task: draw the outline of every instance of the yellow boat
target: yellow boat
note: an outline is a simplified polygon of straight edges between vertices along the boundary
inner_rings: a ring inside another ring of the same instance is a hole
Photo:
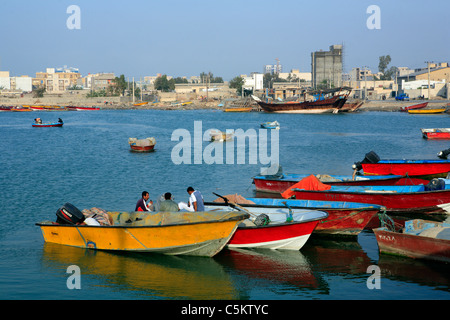
[[[225,246],[236,230],[239,223],[250,216],[244,212],[234,212],[217,211],[213,212],[108,212],[114,222],[112,226],[101,226],[66,224],[59,224],[49,221],[35,224],[41,228],[45,242],[55,243],[64,245],[101,250],[141,252],[152,252],[173,255],[214,256]]]
[[[413,114],[433,114],[442,113],[446,112],[447,108],[443,107],[444,108],[425,109],[414,109],[408,110],[408,113]]]
[[[233,108],[228,108],[224,109],[224,112],[251,112],[253,108],[251,107],[235,107]]]
[[[133,106],[138,106],[147,105],[148,104],[148,100],[147,102],[142,102],[133,104]]]

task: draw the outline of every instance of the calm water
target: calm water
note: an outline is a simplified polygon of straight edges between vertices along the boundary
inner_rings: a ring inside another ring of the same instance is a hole
[[[207,201],[215,200],[213,193],[226,194],[237,193],[245,196],[255,196],[251,177],[258,174],[261,164],[228,164],[172,164],[171,153],[178,141],[171,141],[172,131],[181,128],[194,133],[194,121],[202,121],[203,131],[210,128],[227,129],[258,129],[261,122],[278,120],[280,124],[280,163],[286,173],[311,173],[350,174],[353,162],[362,160],[367,152],[374,150],[383,158],[399,158],[436,159],[436,152],[450,147],[447,141],[427,141],[421,138],[420,128],[449,127],[450,115],[412,115],[401,113],[380,112],[334,115],[274,115],[254,113],[230,114],[217,111],[132,111],[0,113],[0,190],[0,299],[263,299],[276,300],[311,299],[450,299],[450,274],[448,265],[423,262],[378,254],[376,240],[371,232],[363,232],[356,241],[309,241],[300,252],[244,251],[223,251],[213,258],[181,257],[96,252],[44,243],[40,229],[34,223],[45,220],[54,220],[56,209],[68,201],[81,209],[96,206],[110,210],[132,210],[142,191],[148,190],[152,198],[167,191],[172,192],[177,201],[187,201],[186,187],[191,185],[201,191]],[[142,138],[151,136],[157,139],[156,151],[148,155],[129,152],[128,137]],[[69,290],[66,285],[69,265],[78,265],[81,270],[81,290]],[[381,270],[381,289],[368,290],[367,284],[369,265],[378,265]],[[60,117],[66,122],[63,128],[31,128],[31,121],[38,116],[49,122]]]

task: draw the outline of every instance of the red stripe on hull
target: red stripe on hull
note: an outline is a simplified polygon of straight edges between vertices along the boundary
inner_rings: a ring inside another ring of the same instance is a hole
[[[376,209],[328,209],[319,209],[329,214],[328,218],[321,220],[314,230],[313,234],[330,235],[356,236],[363,230],[376,215],[380,211]]]
[[[444,178],[450,170],[450,162],[447,163],[426,163],[422,164],[394,163],[378,163],[374,164],[370,163],[362,164],[364,174],[369,175],[391,175],[389,174],[397,175],[420,176],[442,174]]]

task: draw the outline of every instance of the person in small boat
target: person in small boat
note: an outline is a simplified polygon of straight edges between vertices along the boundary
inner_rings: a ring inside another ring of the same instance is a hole
[[[41,118],[35,118],[35,123],[38,124],[42,124],[42,122]]]
[[[58,118],[58,123],[63,123],[62,119],[60,118]]]
[[[164,194],[164,201],[161,202],[159,211],[170,212],[176,212],[180,210],[178,205],[174,200],[173,202],[172,194],[168,192]]]
[[[135,211],[154,211],[153,201],[151,199],[147,204],[147,202],[149,199],[149,194],[147,191],[143,191],[142,193],[142,197],[138,200],[136,204]]]
[[[187,190],[188,194],[190,195],[189,199],[188,204],[181,202],[178,204],[180,210],[184,210],[193,212],[196,211],[203,211],[205,210],[203,197],[200,191],[196,190],[192,187],[188,187]]]

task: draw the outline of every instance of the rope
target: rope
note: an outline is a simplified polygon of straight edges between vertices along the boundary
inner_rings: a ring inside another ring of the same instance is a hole
[[[381,225],[381,227],[384,227],[390,231],[397,232],[399,231],[403,228],[402,225],[401,225],[397,223],[390,217],[386,214],[386,211],[382,211],[384,212],[378,214]]]

